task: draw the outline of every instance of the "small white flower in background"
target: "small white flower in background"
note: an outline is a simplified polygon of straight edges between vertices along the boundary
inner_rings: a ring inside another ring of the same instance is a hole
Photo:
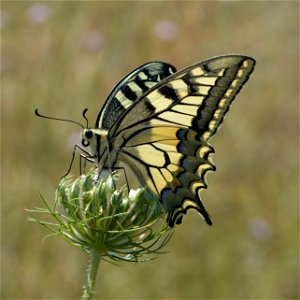
[[[26,15],[29,22],[35,24],[40,24],[46,22],[53,14],[53,12],[51,8],[46,4],[34,4],[28,8],[26,12]]]
[[[103,39],[104,41],[102,34],[98,31],[94,30],[90,30],[90,31],[85,32],[82,38],[82,45],[87,49],[93,51],[98,51],[103,45]]]
[[[71,132],[68,137],[67,142],[68,145],[70,149],[73,149],[75,144],[79,144],[79,145],[81,144],[81,140],[80,136],[77,131],[73,131],[75,132]]]
[[[178,31],[178,27],[176,23],[172,21],[167,20],[163,20],[156,23],[154,29],[154,33],[159,39],[167,41],[173,40],[177,37]]]
[[[261,240],[261,241],[269,239],[272,235],[272,231],[269,224],[265,219],[261,218],[255,218],[250,221],[249,226],[250,232],[255,239],[257,240]]]
[[[5,28],[8,23],[9,19],[9,17],[7,12],[2,10],[1,12],[0,10],[0,28],[1,30]]]

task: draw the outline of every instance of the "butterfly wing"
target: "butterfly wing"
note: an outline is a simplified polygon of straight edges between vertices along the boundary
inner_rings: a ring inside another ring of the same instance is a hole
[[[195,209],[203,216],[207,223],[211,225],[211,221],[200,199],[199,190],[207,187],[205,180],[206,171],[215,170],[211,157],[214,149],[208,144],[208,140],[215,134],[235,97],[253,70],[255,62],[252,58],[238,55],[228,55],[214,58],[187,68],[164,79],[141,96],[116,123],[109,133],[112,143],[112,153],[118,159],[128,164],[135,173],[142,184],[146,184],[150,189],[158,194],[163,205],[168,214],[168,220],[170,227],[180,223],[184,214],[191,208]]]
[[[126,110],[129,107],[143,94],[149,89],[157,84],[158,82],[176,72],[175,67],[164,62],[149,62],[137,68],[130,73],[117,84],[108,97],[96,120],[95,128],[110,129],[118,119]]]

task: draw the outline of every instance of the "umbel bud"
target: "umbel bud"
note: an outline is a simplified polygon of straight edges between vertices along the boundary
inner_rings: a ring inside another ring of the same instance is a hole
[[[160,253],[161,248],[169,241],[172,232],[169,228],[165,220],[162,207],[157,196],[146,188],[140,188],[136,190],[132,190],[128,193],[125,186],[118,188],[117,176],[113,174],[105,178],[98,179],[99,174],[97,169],[93,169],[88,173],[82,175],[74,180],[72,176],[63,177],[56,190],[55,199],[55,206],[53,210],[48,211],[58,222],[58,224],[50,224],[36,219],[34,220],[49,228],[57,234],[63,236],[73,244],[80,247],[89,252],[95,250],[100,252],[103,259],[110,260],[121,260],[134,262],[141,261],[145,261],[144,256],[149,254]]]

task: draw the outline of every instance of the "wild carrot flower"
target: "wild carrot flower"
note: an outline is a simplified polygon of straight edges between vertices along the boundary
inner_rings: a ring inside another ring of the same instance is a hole
[[[151,259],[153,254],[161,253],[162,247],[169,241],[172,231],[168,228],[161,205],[157,196],[144,187],[128,192],[126,186],[118,187],[118,177],[114,174],[108,177],[99,179],[98,169],[93,169],[88,173],[82,175],[76,179],[69,175],[61,180],[56,190],[54,208],[50,207],[42,197],[47,209],[38,208],[34,210],[28,210],[32,213],[47,213],[54,217],[56,223],[51,223],[38,219],[34,214],[32,219],[50,229],[54,235],[62,236],[74,245],[79,246],[90,254],[90,264],[83,299],[91,299],[93,293],[98,266],[101,258],[108,261],[116,261],[139,262]]]

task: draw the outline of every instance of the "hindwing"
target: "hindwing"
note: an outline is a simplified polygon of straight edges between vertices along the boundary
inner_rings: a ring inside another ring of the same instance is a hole
[[[119,154],[119,158],[128,164],[140,180],[143,185],[147,185],[151,190],[160,195],[160,199],[165,209],[168,213],[168,222],[170,226],[180,223],[182,216],[190,208],[196,209],[205,219],[208,224],[212,224],[208,214],[203,206],[199,196],[198,189],[207,187],[204,175],[209,171],[215,170],[211,157],[214,150],[209,144],[201,142],[195,139],[197,133],[190,129],[174,126],[164,126],[146,127],[127,140]],[[134,134],[129,129],[127,133]]]

